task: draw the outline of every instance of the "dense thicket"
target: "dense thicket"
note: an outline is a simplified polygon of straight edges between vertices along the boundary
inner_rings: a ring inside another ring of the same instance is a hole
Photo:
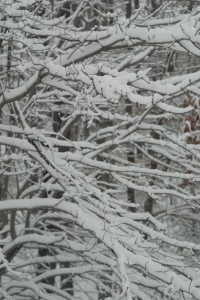
[[[0,269],[1,285],[0,289],[1,299],[123,299],[183,299],[200,299],[199,242],[199,218],[200,196],[199,192],[200,170],[199,110],[200,80],[199,62],[200,50],[200,8],[197,1],[128,1],[110,0],[94,1],[0,0],[0,78],[1,82],[0,165],[0,208],[1,262]]]

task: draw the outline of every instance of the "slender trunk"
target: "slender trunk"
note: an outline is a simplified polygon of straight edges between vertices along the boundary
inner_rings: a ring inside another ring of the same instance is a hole
[[[138,9],[139,7],[139,0],[135,0],[134,3],[135,9]]]
[[[133,1],[129,0],[127,4],[126,5],[126,18],[130,18],[130,17],[132,13],[132,2]],[[135,0],[137,1],[139,0]]]
[[[135,193],[134,189],[130,188],[127,189],[128,202],[133,203],[135,203]],[[132,163],[135,163],[134,151],[130,149],[127,156],[128,161]],[[126,112],[130,115],[132,115],[132,107],[131,102],[127,101]],[[137,210],[133,207],[134,208],[130,208],[131,211],[134,212]]]

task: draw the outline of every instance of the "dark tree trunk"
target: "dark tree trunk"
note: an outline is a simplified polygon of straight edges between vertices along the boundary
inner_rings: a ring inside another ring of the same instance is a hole
[[[135,193],[134,189],[130,188],[128,188],[127,193],[128,198],[128,202],[133,203],[135,203]],[[127,157],[129,162],[134,163],[135,163],[134,151],[133,150],[129,150]],[[130,115],[132,115],[132,107],[131,102],[127,101],[126,112]],[[134,207],[129,209],[131,210],[130,211],[134,212],[137,210]]]
[[[127,191],[128,195],[128,202],[133,203],[135,203],[135,193],[134,189],[130,188],[129,187]],[[128,161],[132,163],[136,162],[135,161],[134,153],[133,151],[129,151],[128,156]],[[131,206],[130,211],[135,212],[136,212],[136,208],[132,207]]]
[[[137,9],[139,8],[139,0],[136,0],[134,1],[135,9]]]
[[[156,11],[160,6],[162,3],[162,1],[160,0],[151,0],[152,12]]]
[[[130,18],[130,17],[132,13],[132,4],[131,0],[129,0],[127,4],[126,5],[126,18]],[[137,1],[139,0],[135,0]]]

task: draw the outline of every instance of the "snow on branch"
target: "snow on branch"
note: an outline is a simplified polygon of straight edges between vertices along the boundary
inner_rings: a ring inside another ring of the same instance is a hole
[[[199,278],[199,223],[198,216],[200,205],[200,155],[199,120],[200,96],[199,48],[200,10],[196,2],[181,4],[177,1],[159,6],[153,0],[149,6],[143,4],[131,11],[131,1],[98,1],[2,0],[0,4],[0,104],[1,110],[0,121],[0,275],[1,279],[0,294],[6,299],[91,299],[95,300],[146,299],[200,299]]]

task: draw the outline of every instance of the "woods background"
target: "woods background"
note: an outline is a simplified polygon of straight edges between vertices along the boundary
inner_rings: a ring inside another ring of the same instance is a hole
[[[0,0],[0,119],[0,262],[0,299],[46,299],[51,300],[74,299],[108,300],[133,299],[170,299],[179,300],[200,299],[200,272],[199,268],[200,234],[199,218],[200,200],[200,134],[199,117],[200,95],[200,10],[199,1],[158,1],[86,0],[82,1],[32,0]]]

